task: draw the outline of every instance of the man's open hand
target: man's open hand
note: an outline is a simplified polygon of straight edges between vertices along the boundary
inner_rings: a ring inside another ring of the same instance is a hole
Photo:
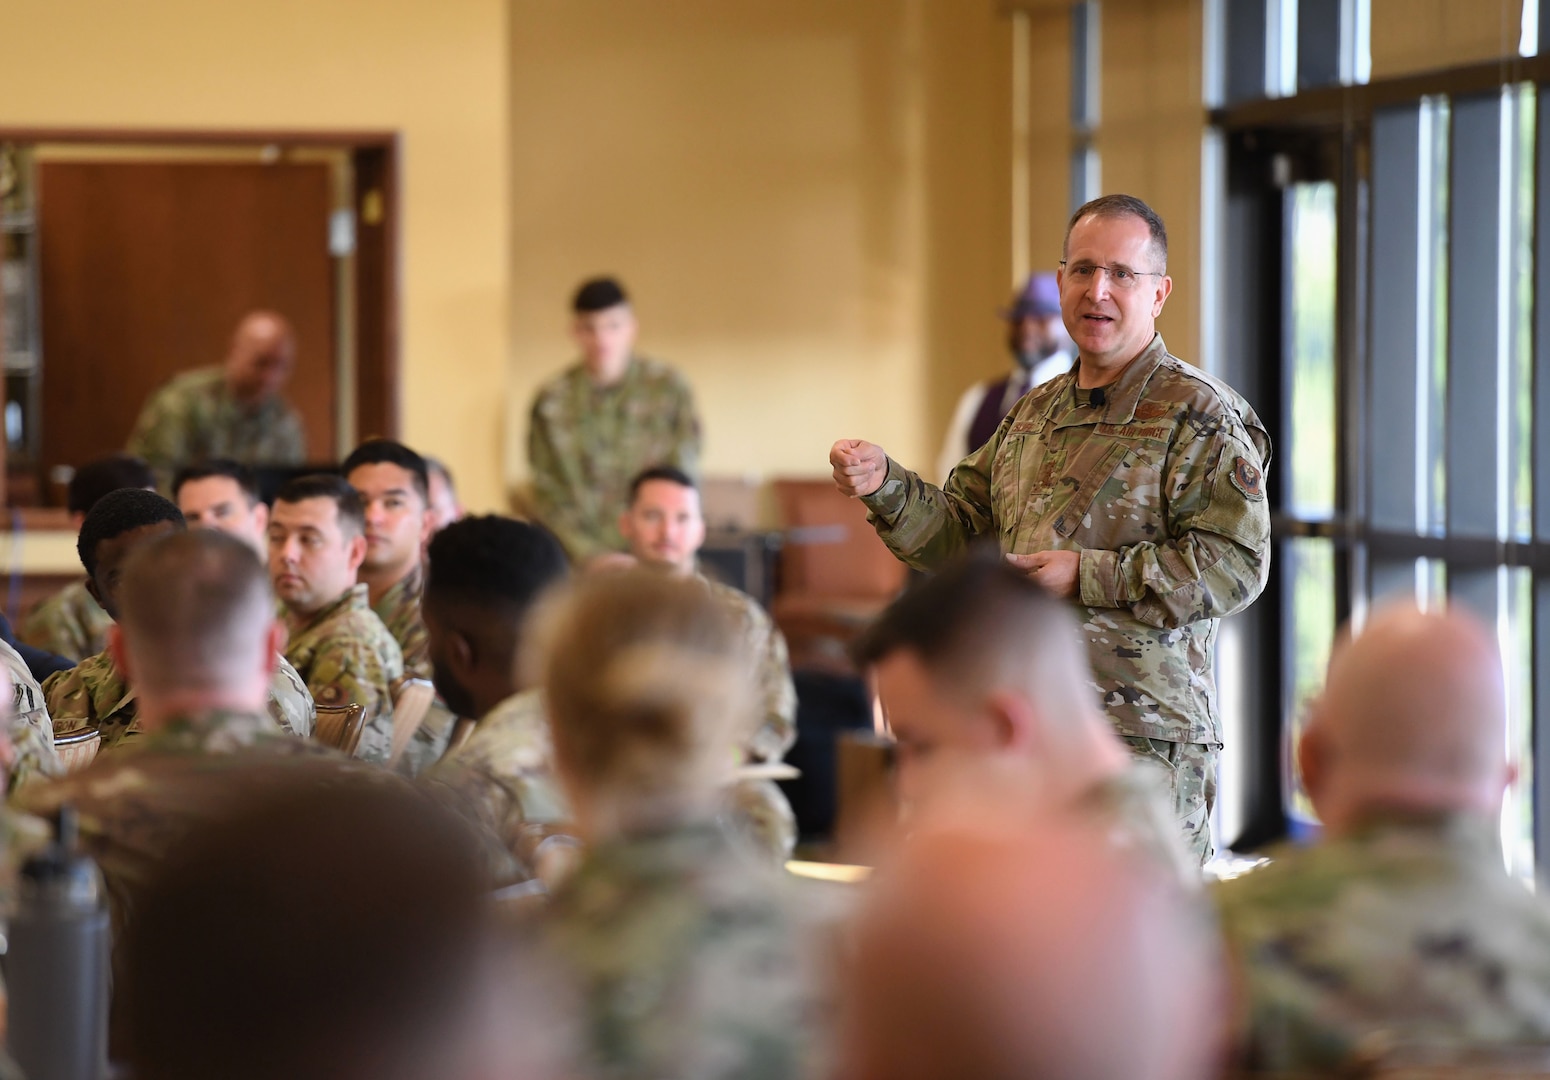
[[[856,497],[871,495],[881,487],[887,475],[888,459],[881,447],[862,440],[840,440],[831,447],[830,458],[834,479],[839,490],[847,496]]]
[[[1080,564],[1080,551],[1052,550],[1019,555],[1009,554],[1005,556],[1006,561],[1056,597],[1063,598],[1072,598],[1076,597]]]

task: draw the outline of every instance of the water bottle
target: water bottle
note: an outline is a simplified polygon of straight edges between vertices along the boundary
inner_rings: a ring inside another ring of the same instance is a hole
[[[54,843],[24,864],[20,875],[16,910],[12,919],[5,967],[9,1000],[8,1039],[12,1057],[29,1080],[103,1080],[107,1075],[107,1031],[110,960],[110,929],[101,875],[94,861],[77,851],[77,824],[73,808],[65,807],[59,812]]]

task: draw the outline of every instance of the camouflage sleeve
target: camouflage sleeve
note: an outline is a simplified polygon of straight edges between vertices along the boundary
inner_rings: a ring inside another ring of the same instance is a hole
[[[1162,485],[1168,541],[1139,543],[1111,551],[1089,549],[1081,552],[1078,585],[1081,603],[1090,607],[1128,607],[1141,622],[1160,628],[1173,628],[1204,619],[1225,617],[1243,609],[1257,597],[1268,578],[1270,521],[1263,485],[1263,459],[1258,449],[1240,434],[1211,427],[1182,442],[1172,455]]]
[[[581,562],[609,550],[593,535],[596,530],[588,527],[583,510],[590,498],[566,464],[575,456],[563,454],[559,446],[559,437],[542,408],[546,397],[541,393],[531,412],[529,436],[529,454],[535,504],[540,520],[558,538],[573,561]]]
[[[1000,442],[999,433],[954,468],[943,487],[936,487],[889,458],[887,475],[879,490],[861,500],[869,512],[869,518],[882,541],[904,562],[919,569],[929,569],[963,551],[974,538],[994,532],[990,477],[991,465]]]
[[[26,644],[77,661],[93,653],[78,621],[70,618],[69,613],[59,601],[59,593],[35,606],[20,627],[20,638]]]
[[[160,471],[169,472],[190,456],[186,436],[189,424],[184,398],[165,387],[155,392],[143,407],[125,448],[128,453],[138,456]]]
[[[762,722],[749,741],[745,752],[755,761],[779,761],[796,740],[796,695],[791,675],[787,646],[783,635],[765,615],[764,641],[759,658],[760,693],[764,705]]]
[[[55,730],[61,732],[91,724],[94,719],[90,690],[79,667],[51,674],[41,685],[48,714],[52,719]]]
[[[343,635],[331,639],[319,650],[310,668],[306,687],[317,705],[336,706],[354,703],[363,705],[367,719],[355,756],[368,761],[386,761],[391,752],[392,708],[387,686],[400,673],[387,671],[368,645]]]
[[[291,735],[304,738],[312,735],[316,726],[316,709],[310,691],[293,666],[282,656],[278,656],[276,669],[270,679],[269,713],[283,731]]]
[[[669,458],[670,462],[692,477],[698,479],[702,436],[701,425],[695,409],[691,388],[687,382],[680,377],[676,382],[677,398],[674,410],[673,434],[674,446]]]

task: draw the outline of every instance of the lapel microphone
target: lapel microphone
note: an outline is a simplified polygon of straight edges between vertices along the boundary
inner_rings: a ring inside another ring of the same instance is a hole
[[[1102,408],[1106,403],[1106,394],[1103,388],[1099,387],[1092,390],[1090,394],[1090,405],[1094,408]]]

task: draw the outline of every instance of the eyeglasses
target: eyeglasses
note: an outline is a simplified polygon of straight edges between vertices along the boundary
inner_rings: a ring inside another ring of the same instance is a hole
[[[1163,272],[1151,272],[1137,271],[1125,266],[1105,266],[1084,261],[1070,264],[1065,260],[1060,260],[1059,265],[1065,269],[1065,281],[1083,285],[1090,283],[1099,271],[1104,271],[1112,287],[1121,290],[1132,290],[1138,286],[1142,278],[1149,276],[1163,277]]]

